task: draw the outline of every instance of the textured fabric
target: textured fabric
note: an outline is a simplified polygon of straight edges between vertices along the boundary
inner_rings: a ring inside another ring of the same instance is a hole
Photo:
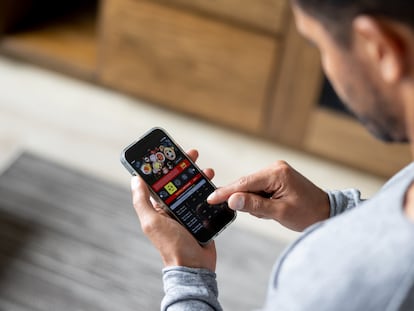
[[[179,310],[223,310],[217,300],[218,294],[216,279],[216,274],[206,269],[196,269],[184,267],[171,267],[163,269],[163,276],[165,296],[161,304],[161,310],[166,310],[170,311]]]
[[[348,189],[340,191],[327,191],[330,203],[330,217],[332,217],[340,214],[347,210],[348,210],[358,205],[362,202],[360,191],[356,189]]]
[[[270,279],[267,296],[262,311],[279,310],[335,310],[394,311],[399,310],[403,311],[414,310],[414,224],[406,218],[403,209],[404,199],[406,191],[414,179],[414,163],[403,170],[387,183],[379,193],[369,200],[362,203],[357,192],[352,190],[341,193],[334,193],[329,197],[336,206],[332,208],[337,212],[348,211],[326,221],[315,224],[306,230],[293,244],[288,247],[276,263]],[[174,278],[164,279],[167,288],[177,287],[175,293],[166,291],[166,298],[171,306],[181,306],[173,310],[220,310],[216,294],[215,274],[205,271],[191,271],[196,274],[203,273],[200,277],[186,278],[180,268],[172,268],[168,273],[175,271]],[[190,294],[202,291],[197,307],[186,309],[196,298]],[[359,204],[359,208],[351,208]]]

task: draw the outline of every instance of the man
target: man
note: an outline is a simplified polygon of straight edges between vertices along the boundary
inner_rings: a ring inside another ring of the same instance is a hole
[[[251,213],[255,216],[273,219],[294,230],[305,230],[302,236],[285,251],[277,262],[271,276],[267,298],[262,310],[414,310],[414,185],[414,164],[407,167],[389,181],[380,192],[368,201],[362,202],[356,190],[325,193],[283,162],[278,162],[269,168],[238,180],[229,186],[218,189],[209,199],[210,204],[228,200],[230,208]],[[409,141],[414,149],[414,2],[405,0],[291,0],[298,30],[320,50],[324,71],[342,99],[374,135],[386,141]],[[216,260],[214,242],[202,248],[176,222],[153,209],[146,186],[137,177],[132,180],[133,201],[144,231],[161,253],[166,268],[163,272],[165,295],[162,304],[162,310],[221,310],[217,297],[217,289],[214,272]],[[255,194],[264,191],[273,195],[269,198],[263,198]],[[198,154],[193,150],[188,153],[195,160]],[[207,169],[206,174],[211,178],[214,172]]]

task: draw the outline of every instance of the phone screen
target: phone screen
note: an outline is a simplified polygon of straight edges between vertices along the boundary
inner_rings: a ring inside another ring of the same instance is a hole
[[[126,149],[124,153],[124,158],[130,165],[146,182],[154,193],[168,208],[175,216],[199,242],[205,243],[213,238],[235,218],[235,212],[229,208],[226,202],[216,205],[211,205],[206,202],[207,196],[215,190],[214,186],[198,168],[162,129],[157,128],[152,130],[136,143]]]

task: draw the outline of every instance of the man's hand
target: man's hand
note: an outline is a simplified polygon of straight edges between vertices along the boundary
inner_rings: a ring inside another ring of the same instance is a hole
[[[274,219],[286,227],[296,231],[300,231],[317,222],[328,218],[330,214],[330,205],[328,195],[291,167],[286,162],[278,161],[269,167],[256,173],[241,178],[228,186],[217,189],[208,199],[209,204],[217,204],[228,199],[229,207],[235,210],[247,212],[257,217],[262,218]]]
[[[201,246],[195,239],[183,226],[173,219],[154,202],[150,197],[150,193],[144,181],[139,177],[133,177],[131,181],[131,185],[133,200],[133,204],[140,220],[141,226],[143,231],[159,251],[163,260],[165,266],[184,266],[194,268],[205,268],[214,272],[216,265],[216,251],[214,241],[205,246]],[[189,157],[195,162],[198,157],[198,153],[195,149],[188,152]],[[214,170],[208,169],[203,171],[210,180],[214,175]]]

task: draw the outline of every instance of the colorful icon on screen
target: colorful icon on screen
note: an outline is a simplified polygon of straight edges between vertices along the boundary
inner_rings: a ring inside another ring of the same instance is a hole
[[[167,183],[164,187],[167,192],[171,195],[175,192],[177,191],[177,189],[175,185],[174,186],[173,182],[168,182],[170,183]]]

